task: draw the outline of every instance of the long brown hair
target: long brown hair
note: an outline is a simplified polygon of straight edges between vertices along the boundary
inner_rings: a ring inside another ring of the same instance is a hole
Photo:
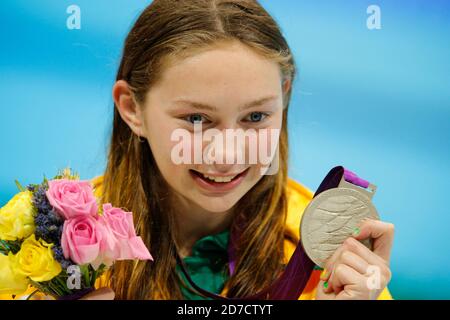
[[[296,71],[293,57],[278,25],[265,9],[256,0],[155,0],[140,15],[126,38],[123,55],[116,79],[128,81],[137,102],[143,102],[146,93],[160,77],[170,59],[180,59],[217,45],[237,41],[254,50],[261,55],[279,63],[283,81],[289,80],[293,84]],[[136,229],[153,255],[155,262],[125,261],[116,263],[111,271],[109,282],[118,299],[182,299],[179,279],[176,272],[176,232],[173,215],[168,202],[169,188],[159,171],[148,143],[142,143],[122,119],[114,107],[114,118],[107,165],[103,182],[103,201],[133,212]],[[285,229],[287,202],[285,186],[287,182],[288,143],[287,130],[287,114],[291,90],[286,90],[283,96],[283,123],[279,144],[279,171],[274,175],[266,175],[237,203],[235,221],[244,221],[236,251],[237,259],[235,272],[227,282],[228,296],[240,297],[254,293],[269,284],[281,271],[285,262],[283,247],[285,239],[291,237]],[[234,221],[232,228],[238,227]]]

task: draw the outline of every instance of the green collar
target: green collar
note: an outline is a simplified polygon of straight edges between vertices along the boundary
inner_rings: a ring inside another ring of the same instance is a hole
[[[228,229],[217,234],[205,236],[197,241],[193,246],[191,255],[183,259],[190,276],[195,283],[202,288],[211,292],[219,294],[223,289],[225,283],[229,276],[228,269],[228,255],[227,251],[230,233]],[[181,289],[185,299],[190,299],[197,300],[205,298],[197,294],[191,287],[182,273],[181,268],[177,265],[177,271],[180,277],[181,283]]]
[[[192,251],[192,255],[186,258],[194,257],[203,255],[203,253],[210,252],[216,253],[220,252],[227,251],[229,239],[230,232],[228,229],[219,233],[211,235],[208,235],[204,237],[199,239],[194,245]]]

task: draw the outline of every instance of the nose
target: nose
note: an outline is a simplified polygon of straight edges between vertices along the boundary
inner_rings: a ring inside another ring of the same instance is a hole
[[[213,139],[205,147],[203,153],[203,158],[206,165],[211,165],[215,172],[220,173],[234,173],[243,171],[246,166],[246,151],[245,140],[239,139],[226,139],[223,131],[219,134],[215,135]]]

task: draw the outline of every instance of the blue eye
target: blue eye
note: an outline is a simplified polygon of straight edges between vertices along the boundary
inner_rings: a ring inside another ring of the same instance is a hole
[[[252,112],[246,119],[247,121],[254,122],[260,122],[265,119],[268,115],[264,113],[260,112]]]
[[[193,114],[186,117],[187,121],[191,122],[193,124],[199,124],[204,122],[205,120],[203,116],[199,114]]]

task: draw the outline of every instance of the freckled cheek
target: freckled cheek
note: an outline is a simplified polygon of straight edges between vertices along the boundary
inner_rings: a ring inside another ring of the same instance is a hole
[[[149,140],[150,147],[158,167],[162,173],[165,177],[176,174],[182,170],[183,170],[182,165],[175,164],[172,160],[171,155],[173,148],[177,145],[178,141],[171,141],[171,130],[164,127],[160,126],[158,127],[154,127],[150,135]]]
[[[246,158],[251,160],[250,164],[260,167],[266,165],[267,159],[268,157],[272,157],[276,153],[279,142],[279,129],[272,130],[268,130],[264,131],[265,130],[260,131],[256,137],[251,139],[251,140],[246,146]],[[255,159],[257,159],[255,164]]]
[[[279,153],[277,149],[279,142],[279,137],[280,131],[278,129],[274,130],[260,131],[256,137],[250,141],[254,144],[252,144],[247,139],[246,158],[251,168],[246,180],[250,184],[255,184],[263,177],[274,157],[279,157]]]
[[[173,150],[178,150],[178,149],[180,142],[175,141],[171,141],[170,138],[164,144],[164,160],[166,163],[167,167],[169,167],[171,172],[171,174],[175,175],[175,176],[180,174],[184,171],[187,171],[188,168],[190,168],[189,165],[184,163],[178,164],[171,158],[174,156],[172,153]],[[183,153],[178,155],[182,156],[186,150],[188,152],[193,152],[193,150],[185,149],[183,149]]]

